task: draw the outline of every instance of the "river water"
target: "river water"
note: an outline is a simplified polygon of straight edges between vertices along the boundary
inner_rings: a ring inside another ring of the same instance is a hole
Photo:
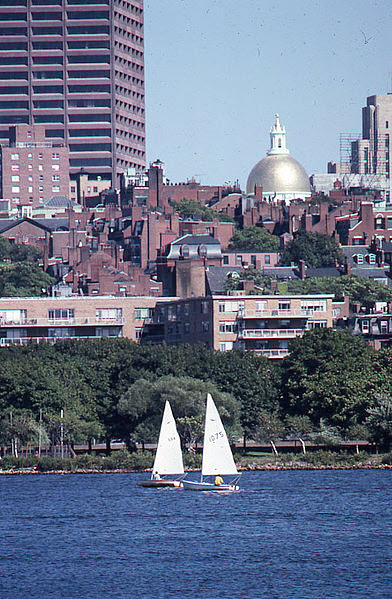
[[[240,492],[228,494],[200,493],[174,489],[156,490],[137,488],[136,483],[143,474],[29,475],[19,476],[2,475],[0,479],[1,523],[0,597],[18,599],[172,598],[299,599],[392,599],[392,470],[353,470],[349,471],[305,471],[247,472],[242,475]]]

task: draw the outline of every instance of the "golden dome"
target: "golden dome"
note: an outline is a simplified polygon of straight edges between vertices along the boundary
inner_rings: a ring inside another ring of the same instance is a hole
[[[272,195],[281,193],[300,194],[310,194],[310,185],[308,176],[302,165],[288,154],[268,155],[257,163],[251,171],[248,177],[246,188],[247,194],[253,194],[256,186],[263,188],[263,195]]]

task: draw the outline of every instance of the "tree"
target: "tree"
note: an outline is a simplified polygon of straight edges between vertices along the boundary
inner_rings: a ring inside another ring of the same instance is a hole
[[[225,284],[225,289],[226,291],[238,289],[240,288],[241,281],[248,280],[252,280],[258,289],[252,291],[252,295],[258,291],[268,293],[271,287],[272,276],[267,276],[263,275],[261,271],[252,266],[249,267],[238,272],[238,276],[233,276],[227,277]]]
[[[204,419],[207,393],[211,393],[220,413],[229,437],[236,439],[240,433],[239,420],[239,404],[232,395],[220,392],[214,384],[186,376],[178,377],[170,375],[164,376],[153,382],[141,379],[137,381],[128,389],[119,402],[117,408],[123,423],[123,435],[126,440],[140,441],[144,442],[157,440],[165,401],[169,400],[176,420],[182,444],[193,444],[200,440],[204,426]]]
[[[285,429],[287,434],[291,437],[293,437],[298,440],[301,444],[302,450],[305,455],[306,451],[305,441],[309,436],[313,429],[312,423],[309,417],[305,415],[293,416],[287,415],[285,421]]]
[[[277,412],[273,412],[262,409],[258,411],[257,420],[257,424],[254,429],[254,439],[258,441],[269,442],[275,455],[279,455],[275,444],[275,440],[281,437],[284,432],[284,425]]]
[[[175,212],[176,212],[184,219],[188,218],[205,221],[211,221],[216,217],[219,221],[234,222],[234,219],[228,214],[219,212],[202,204],[196,200],[190,199],[184,199],[179,202],[171,202]]]
[[[232,249],[262,251],[271,251],[279,249],[280,245],[279,237],[272,234],[265,228],[258,226],[250,226],[240,230],[236,230],[230,242],[229,248]]]
[[[391,450],[392,442],[392,401],[391,396],[384,394],[377,394],[375,397],[374,405],[367,410],[368,415],[366,420],[366,424],[369,430],[372,440],[380,446],[384,452],[388,452]]]
[[[363,423],[366,417],[366,410],[369,406],[369,396],[373,395],[379,384],[379,375],[373,363],[374,350],[361,338],[355,337],[346,332],[329,329],[316,329],[305,333],[304,337],[295,339],[290,345],[290,354],[282,360],[281,373],[282,409],[290,415],[307,415],[315,426],[319,425],[321,418],[340,429],[346,429],[350,426]]]
[[[299,232],[294,234],[294,239],[287,244],[282,254],[280,262],[281,265],[291,265],[292,263],[299,264],[302,259],[308,267],[322,267],[334,265],[336,260],[339,264],[343,262],[343,256],[339,246],[335,240],[327,235],[309,232]]]
[[[279,410],[279,392],[277,387],[278,381],[278,369],[271,361],[261,356],[256,356],[250,352],[234,350],[230,352],[216,352],[210,364],[209,376],[221,390],[230,393],[240,402],[241,410],[241,424],[243,431],[244,448],[248,438],[253,438],[253,434],[259,424],[259,413],[261,409],[273,412]]]
[[[18,262],[9,264],[0,264],[0,297],[25,296],[25,297],[40,296],[45,292],[46,293],[47,288],[55,283],[55,279],[42,270],[38,265],[30,262]]]
[[[21,261],[37,262],[42,258],[42,253],[40,249],[32,245],[24,244],[11,243],[7,237],[0,236],[0,261],[8,260],[12,262],[23,262]]]

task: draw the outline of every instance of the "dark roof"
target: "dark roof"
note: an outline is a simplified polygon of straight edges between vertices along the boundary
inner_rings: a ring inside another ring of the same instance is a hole
[[[319,268],[307,268],[306,273],[306,278],[315,277],[339,277],[341,274],[341,270],[336,267],[321,267]]]
[[[206,272],[207,281],[211,294],[216,294],[225,293],[225,281],[226,283],[228,273],[235,272],[240,272],[244,269],[241,267],[210,267]]]
[[[0,219],[0,233],[2,233],[13,228],[17,226],[23,222],[28,222],[34,226],[51,231],[62,229],[69,230],[69,219],[67,218],[38,219],[32,218],[24,217],[19,219]]]
[[[43,207],[60,207],[71,208],[74,206],[79,206],[81,205],[64,196],[53,196],[43,204]]]
[[[199,244],[207,245],[209,244],[216,245],[220,244],[219,240],[209,235],[198,235],[186,234],[174,241],[173,241],[171,245],[181,245],[185,244],[194,245],[201,245]]]

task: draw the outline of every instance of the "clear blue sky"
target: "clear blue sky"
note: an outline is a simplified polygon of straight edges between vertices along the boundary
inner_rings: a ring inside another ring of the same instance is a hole
[[[185,181],[193,176],[205,184],[222,184],[239,180],[243,189],[252,166],[264,156],[269,147],[269,131],[277,111],[287,131],[287,144],[292,156],[301,162],[309,174],[325,172],[328,160],[339,160],[339,133],[361,134],[361,109],[369,95],[391,92],[392,66],[392,0],[178,0],[145,0],[146,119],[147,158],[149,162],[159,158],[165,163],[165,175],[173,182]]]

